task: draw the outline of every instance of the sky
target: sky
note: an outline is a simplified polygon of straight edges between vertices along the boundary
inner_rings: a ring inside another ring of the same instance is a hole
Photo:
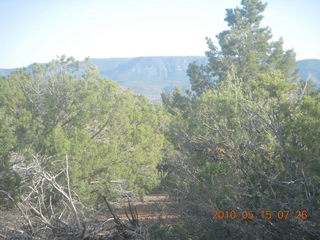
[[[153,56],[203,56],[207,48],[205,38],[210,36],[214,41],[216,34],[228,28],[225,20],[225,8],[233,8],[240,5],[241,0],[0,0],[0,68],[6,68],[23,67],[35,62],[47,62],[61,55],[72,56],[81,61],[87,57],[98,58]],[[269,0],[262,26],[270,26],[275,40],[283,36],[285,49],[294,49],[297,55],[297,59],[320,59],[320,0]]]

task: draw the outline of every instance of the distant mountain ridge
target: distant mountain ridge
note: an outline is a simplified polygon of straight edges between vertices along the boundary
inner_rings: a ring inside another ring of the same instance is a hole
[[[101,75],[115,81],[124,88],[129,88],[133,90],[134,93],[146,95],[150,100],[160,100],[160,95],[162,91],[167,91],[179,87],[186,89],[190,88],[189,78],[186,73],[189,64],[195,61],[201,64],[206,64],[206,57],[198,56],[175,56],[161,57],[147,57],[125,58],[91,58],[92,63],[98,67]],[[299,76],[304,79],[311,79],[320,89],[320,60],[316,59],[308,59],[297,61],[297,68],[300,69]],[[4,75],[8,74],[15,69],[0,69],[0,74]]]
[[[130,58],[108,59],[91,59],[92,63],[98,67],[101,75],[118,82],[122,87],[131,89],[136,93],[145,95],[152,100],[159,100],[161,92],[173,89],[177,86],[186,89],[190,88],[190,84],[186,72],[189,64],[195,61],[201,64],[206,63],[206,58],[198,56],[176,56],[172,57],[144,57]]]
[[[300,71],[299,72],[299,76],[304,79],[308,80],[309,79],[313,81],[317,87],[318,88],[320,88],[320,60],[316,59],[307,59],[303,60],[297,61],[297,67]]]

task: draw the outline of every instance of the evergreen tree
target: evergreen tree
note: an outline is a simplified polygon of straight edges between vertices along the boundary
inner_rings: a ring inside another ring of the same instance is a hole
[[[13,161],[18,154],[25,164],[32,160],[32,155],[39,154],[48,159],[44,166],[51,171],[59,171],[64,167],[66,156],[69,160],[71,178],[73,187],[80,196],[89,203],[94,203],[98,194],[108,192],[109,196],[115,196],[118,186],[113,181],[124,181],[123,189],[143,193],[151,189],[158,181],[156,166],[162,158],[163,152],[164,138],[162,126],[166,120],[164,112],[149,102],[145,97],[134,95],[131,91],[123,90],[114,82],[99,76],[97,70],[88,60],[83,63],[76,62],[73,58],[68,58],[64,56],[45,65],[33,64],[31,73],[21,68],[0,80],[0,120],[5,122],[0,122],[0,136],[5,135],[4,144],[0,151],[16,153],[14,157],[7,156],[5,161]]]
[[[192,89],[198,95],[212,88],[214,85],[227,78],[228,74],[234,74],[240,82],[248,84],[258,78],[258,74],[265,73],[269,71],[280,70],[286,80],[293,76],[291,71],[295,65],[295,53],[291,50],[283,51],[283,40],[271,41],[272,35],[269,27],[261,27],[261,22],[263,18],[262,14],[266,7],[266,3],[263,3],[259,0],[242,0],[241,4],[243,8],[227,9],[225,21],[228,23],[229,29],[222,32],[217,35],[219,47],[215,46],[209,37],[207,40],[209,50],[205,53],[208,59],[208,64],[204,66],[199,66],[195,63],[191,64],[188,69],[188,74],[190,78]]]
[[[287,221],[265,220],[244,224],[240,222],[216,221],[208,224],[208,210],[253,209],[255,214],[267,209],[278,209],[295,210],[302,206],[310,212],[319,207],[319,201],[314,193],[319,191],[320,183],[315,170],[319,167],[319,145],[314,140],[319,137],[317,95],[306,95],[305,87],[296,81],[296,74],[293,70],[295,59],[293,50],[283,51],[282,40],[271,42],[271,32],[269,28],[261,28],[262,13],[267,5],[258,0],[242,0],[242,8],[228,9],[226,19],[229,29],[218,34],[219,48],[213,45],[212,41],[208,39],[209,49],[206,53],[209,62],[206,66],[190,65],[188,71],[194,95],[190,94],[183,96],[178,90],[163,96],[165,107],[173,115],[168,136],[177,150],[176,169],[170,178],[170,185],[174,192],[179,192],[182,197],[191,201],[184,203],[191,218],[186,218],[183,230],[187,230],[189,237],[201,231],[201,239],[267,239],[263,237],[265,232],[277,232],[279,236],[269,236],[268,239],[287,238],[294,239],[312,239],[320,234],[314,226],[319,226],[319,220],[312,217],[313,227],[308,228],[309,233],[294,223]],[[197,225],[197,231],[189,230],[190,226]]]

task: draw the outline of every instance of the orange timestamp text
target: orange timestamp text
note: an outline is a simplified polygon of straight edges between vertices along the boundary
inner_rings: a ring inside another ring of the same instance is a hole
[[[291,219],[300,219],[304,220],[308,219],[309,215],[309,213],[305,210],[298,210],[294,211],[286,210],[279,210],[275,211],[267,210],[254,211],[250,210],[237,211],[233,210],[229,211],[230,210],[215,210],[217,211],[212,211],[212,215],[211,219],[267,219],[265,220],[274,219],[278,219],[282,220]]]

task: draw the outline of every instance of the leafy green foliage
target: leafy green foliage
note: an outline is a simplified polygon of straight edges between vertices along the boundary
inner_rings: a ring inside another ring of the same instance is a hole
[[[261,14],[267,5],[258,0],[242,0],[243,8],[228,9],[225,20],[230,28],[217,35],[219,43],[219,47],[215,46],[211,39],[206,39],[209,49],[206,53],[208,64],[204,66],[200,66],[195,63],[189,66],[188,73],[193,91],[198,95],[211,88],[217,83],[227,78],[229,74],[234,74],[238,80],[244,83],[250,83],[257,78],[257,74],[265,73],[276,70],[282,71],[286,80],[291,76],[292,69],[295,65],[294,52],[291,50],[283,51],[283,39],[273,42],[269,42],[272,37],[271,30],[267,27],[259,27],[263,18]]]
[[[190,65],[188,72],[194,94],[188,93],[184,96],[178,90],[162,96],[167,111],[171,113],[173,118],[168,137],[180,153],[176,159],[176,168],[181,170],[176,172],[175,183],[170,185],[173,191],[179,191],[181,196],[188,200],[185,204],[185,211],[190,214],[190,218],[186,218],[185,224],[192,223],[195,216],[201,223],[198,227],[201,234],[199,239],[217,238],[242,239],[263,239],[264,232],[278,232],[282,239],[312,239],[320,234],[316,229],[319,224],[319,220],[311,216],[307,234],[304,228],[293,222],[279,222],[275,219],[258,222],[252,221],[245,224],[221,220],[220,223],[210,222],[208,214],[213,210],[252,210],[256,211],[282,209],[294,210],[307,209],[310,213],[320,205],[316,195],[319,191],[319,145],[316,139],[319,139],[319,95],[311,91],[308,95],[304,84],[296,82],[296,74],[293,70],[295,63],[294,52],[282,50],[282,40],[270,43],[271,33],[270,28],[261,28],[262,13],[266,5],[258,0],[242,0],[242,8],[228,9],[226,20],[230,29],[218,34],[219,48],[213,45],[212,41],[208,39],[209,50],[206,54],[208,59],[208,64],[204,66]],[[188,237],[192,237],[195,231],[190,229]],[[230,233],[226,235],[216,233],[220,231]],[[268,239],[278,239],[270,235]]]
[[[20,183],[20,178],[18,174],[14,171],[13,171],[11,167],[10,158],[12,154],[12,149],[16,140],[14,135],[12,123],[10,118],[3,113],[1,105],[0,107],[0,191],[0,204],[10,206],[11,200],[16,198],[17,190]]]
[[[162,147],[165,141],[161,126],[165,120],[165,115],[161,109],[151,104],[145,97],[135,95],[128,91],[123,90],[113,82],[99,76],[95,68],[88,61],[84,63],[80,71],[79,64],[72,58],[63,57],[45,65],[33,65],[31,74],[21,68],[0,81],[2,110],[11,120],[11,128],[1,126],[1,135],[15,140],[14,144],[7,140],[3,140],[8,146],[12,145],[12,151],[23,155],[23,160],[28,161],[29,154],[39,154],[47,156],[48,160],[46,167],[52,171],[62,169],[66,155],[70,160],[70,170],[73,187],[79,195],[90,203],[94,202],[97,194],[107,192],[110,196],[116,193],[117,185],[111,181],[124,181],[122,189],[136,191],[143,193],[151,189],[157,182],[156,166],[162,157]],[[2,151],[9,152],[8,147]]]

